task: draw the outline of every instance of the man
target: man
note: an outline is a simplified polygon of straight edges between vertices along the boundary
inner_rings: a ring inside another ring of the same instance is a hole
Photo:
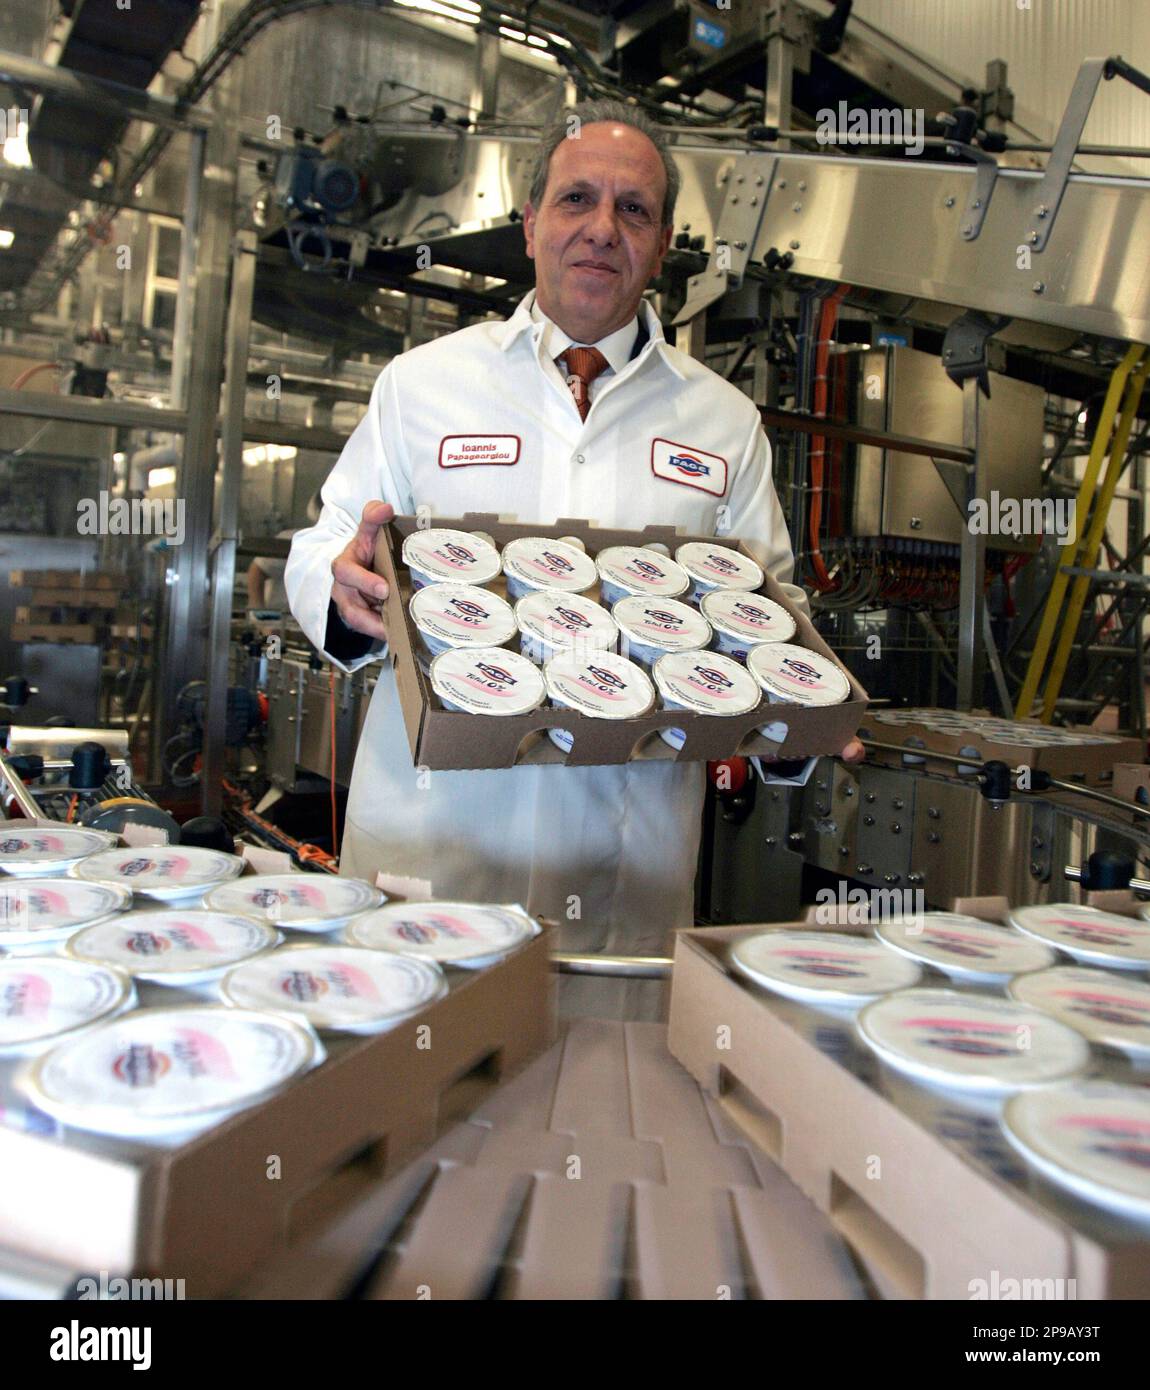
[[[285,578],[292,610],[311,640],[345,671],[381,655],[387,634],[378,610],[387,586],[370,568],[378,529],[396,513],[455,518],[480,510],[542,525],[577,516],[613,528],[668,524],[694,534],[728,534],[743,539],[801,606],[807,599],[790,581],[794,558],[771,478],[769,449],[754,403],[711,371],[666,343],[657,317],[641,297],[670,245],[678,174],[662,133],[637,112],[615,101],[576,107],[544,140],[524,219],[527,254],[536,262],[536,285],[507,323],[480,323],[404,353],[380,373],[369,406],[324,486],[321,522],[295,536]],[[356,755],[341,854],[341,872],[371,878],[381,869],[427,879],[440,897],[520,903],[563,924],[563,949],[649,954],[666,950],[669,930],[691,925],[705,767],[656,761],[594,768],[522,767],[497,771],[419,773],[413,766],[393,678],[386,669],[379,678]],[[486,445],[481,463],[458,463],[467,438]],[[624,990],[609,1006],[600,987],[594,1008],[619,1013],[630,1007]],[[682,471],[672,461],[687,451],[703,468]],[[854,739],[843,754],[853,760],[864,752]]]

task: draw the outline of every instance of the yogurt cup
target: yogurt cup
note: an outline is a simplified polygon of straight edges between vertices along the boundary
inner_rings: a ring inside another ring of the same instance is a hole
[[[536,589],[570,593],[583,593],[594,586],[598,577],[595,562],[582,550],[566,541],[536,537],[525,537],[508,542],[503,551],[502,566],[509,598],[515,602]]]
[[[53,951],[78,929],[122,912],[131,904],[132,894],[126,888],[112,884],[88,883],[68,878],[22,878],[0,881],[0,947],[16,952]]]
[[[700,603],[701,612],[713,628],[712,646],[719,652],[745,664],[751,648],[764,643],[789,641],[796,632],[796,621],[781,605],[759,594],[749,594],[734,590],[719,589],[703,594]]]
[[[675,599],[655,599],[638,596],[621,598],[613,608],[612,615],[619,628],[622,654],[645,668],[652,668],[661,657],[673,652],[693,651],[705,648],[711,639],[711,626],[697,609]]]
[[[850,685],[846,672],[834,661],[804,647],[779,641],[760,645],[750,649],[746,665],[770,703],[799,704],[809,706],[826,706],[845,702],[850,696]]]
[[[278,931],[253,917],[206,911],[159,910],[127,913],[79,931],[67,941],[66,955],[79,961],[113,965],[136,979],[158,984],[198,987],[215,981],[236,964],[272,949],[282,939]]]
[[[334,931],[345,925],[355,914],[375,908],[386,899],[381,890],[361,879],[300,872],[274,875],[250,875],[214,890],[205,897],[205,906],[213,911],[254,917],[266,924],[301,931],[324,932]]]
[[[587,717],[617,720],[635,718],[648,712],[654,705],[655,693],[649,677],[638,665],[612,652],[597,652],[586,658],[575,652],[559,654],[548,663],[543,672],[547,693],[553,706],[573,710]],[[573,735],[561,728],[548,729],[549,738],[564,752],[570,752],[573,745]]]
[[[1099,965],[1114,969],[1144,971],[1150,968],[1150,923],[1140,918],[1106,912],[1089,906],[1060,903],[1010,909],[1009,922],[1021,931],[1052,946],[1085,964]]]
[[[412,531],[403,541],[400,555],[410,574],[412,589],[419,589],[428,585],[447,582],[481,586],[490,582],[500,573],[500,557],[494,546],[480,536],[446,528],[430,528]]]
[[[675,560],[687,573],[692,583],[691,600],[698,603],[703,595],[717,589],[752,591],[761,587],[765,579],[764,571],[753,559],[728,546],[715,542],[686,542],[675,550]]]
[[[1055,954],[1045,946],[1016,931],[991,924],[964,914],[944,912],[927,912],[918,916],[893,917],[876,923],[875,935],[892,949],[909,958],[926,964],[960,982],[992,986],[1005,984],[1015,976],[1026,971],[1042,971],[1056,962]]]
[[[709,651],[690,651],[666,654],[656,662],[653,673],[656,686],[665,708],[707,715],[736,716],[749,712],[759,705],[761,696],[758,686],[739,663],[720,654]],[[685,742],[685,731],[679,728],[664,728],[659,731],[664,741],[680,750]]]
[[[435,658],[431,664],[430,675],[432,688],[446,709],[479,715],[508,716],[526,713],[539,707],[543,702],[545,694],[543,678],[538,668],[525,656],[497,647],[449,651]]]
[[[731,945],[729,956],[732,965],[744,975],[774,993],[821,1007],[856,1008],[889,993],[915,985],[922,975],[918,966],[869,938],[841,933],[774,930],[742,938]]]
[[[38,957],[27,959],[0,959],[0,1057],[39,1049],[102,1021],[135,1005],[135,991],[128,975],[107,966],[52,957]]]
[[[84,858],[108,849],[118,843],[118,836],[105,832],[68,826],[32,827],[9,829],[0,824],[0,872],[15,876],[34,876],[64,872]]]
[[[928,988],[902,990],[865,1007],[857,1022],[863,1039],[888,1066],[927,1084],[982,1097],[999,1097],[1016,1090],[1056,1083],[1078,1075],[1090,1064],[1089,1045],[1079,1033],[1046,1014],[994,996]]]
[[[514,616],[520,635],[520,653],[540,667],[561,652],[572,651],[586,657],[597,651],[615,651],[619,630],[611,614],[599,605],[581,595],[539,590],[528,594],[515,605]]]
[[[349,943],[375,951],[398,953],[447,966],[478,969],[497,962],[539,933],[539,927],[519,907],[434,901],[390,904],[356,919],[346,930]]]
[[[306,1020],[315,1030],[361,1034],[382,1032],[448,992],[446,978],[436,964],[407,956],[389,955],[349,945],[326,944],[285,947],[230,969],[221,985],[221,994],[228,1005],[288,1014]]]
[[[1094,1045],[1124,1054],[1142,1066],[1150,1065],[1150,984],[1097,969],[1063,965],[1017,976],[1007,990],[1012,998],[1025,1005],[1045,1012],[1080,1032]]]
[[[409,613],[426,653],[433,658],[448,650],[502,646],[516,634],[516,622],[511,607],[499,596],[473,585],[438,583],[422,587],[415,592],[409,604]]]
[[[132,1137],[170,1136],[211,1125],[270,1094],[322,1059],[323,1053],[311,1029],[280,1015],[210,1005],[191,1005],[165,1009],[145,1009],[125,1014],[58,1045],[33,1063],[23,1085],[31,1102],[65,1124],[86,1130]]]
[[[1150,1092],[1146,1088],[1094,1081],[1078,1082],[1013,1097],[1005,1106],[1002,1123],[1007,1138],[1022,1156],[1049,1181],[1088,1202],[1103,1206],[1141,1223],[1150,1222]]]
[[[637,596],[649,599],[672,599],[680,597],[691,587],[691,580],[685,569],[675,561],[645,547],[613,546],[602,550],[596,558],[602,602],[610,606],[627,597]]]
[[[90,882],[107,882],[155,899],[173,901],[200,896],[207,890],[242,873],[245,861],[238,856],[201,847],[173,846],[117,849],[100,852],[80,861],[69,870],[69,875]]]

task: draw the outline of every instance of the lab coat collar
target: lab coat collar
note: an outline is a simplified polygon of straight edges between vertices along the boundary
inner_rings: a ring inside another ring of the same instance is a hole
[[[524,332],[534,330],[537,336],[542,335],[543,325],[536,323],[531,314],[531,308],[535,301],[535,291],[533,288],[520,302],[511,317],[500,327],[501,335],[500,347],[506,353]],[[669,350],[660,320],[648,302],[641,299],[639,307],[641,329],[645,328],[652,350],[660,355],[661,359],[681,381],[686,378]]]

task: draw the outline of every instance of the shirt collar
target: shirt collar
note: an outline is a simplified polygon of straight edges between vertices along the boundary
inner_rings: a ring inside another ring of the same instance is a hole
[[[628,324],[592,344],[606,359],[609,366],[617,375],[630,359],[639,330],[638,318],[634,317]],[[544,352],[552,361],[574,344],[580,346],[593,346],[589,344],[578,344],[541,310],[536,300],[531,306],[530,311],[534,323],[543,325],[542,343]]]
[[[535,304],[535,290],[531,289],[519,303],[511,317],[502,325],[501,349],[506,353],[524,332],[532,330],[537,341],[542,337],[546,325],[541,311],[538,320],[532,314]],[[641,300],[638,311],[654,349],[679,379],[685,379],[684,373],[676,362],[667,342],[658,316],[646,300]],[[633,330],[621,365],[626,365],[627,357],[634,343],[638,325],[634,322],[621,332]],[[616,371],[622,369],[609,357]],[[554,326],[556,334],[562,331]],[[553,356],[563,349],[558,348]]]

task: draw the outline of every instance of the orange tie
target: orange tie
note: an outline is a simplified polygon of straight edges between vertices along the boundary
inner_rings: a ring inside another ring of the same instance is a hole
[[[579,411],[581,419],[585,422],[590,406],[589,386],[610,364],[597,348],[571,346],[554,360],[559,364],[566,360],[566,379]]]

